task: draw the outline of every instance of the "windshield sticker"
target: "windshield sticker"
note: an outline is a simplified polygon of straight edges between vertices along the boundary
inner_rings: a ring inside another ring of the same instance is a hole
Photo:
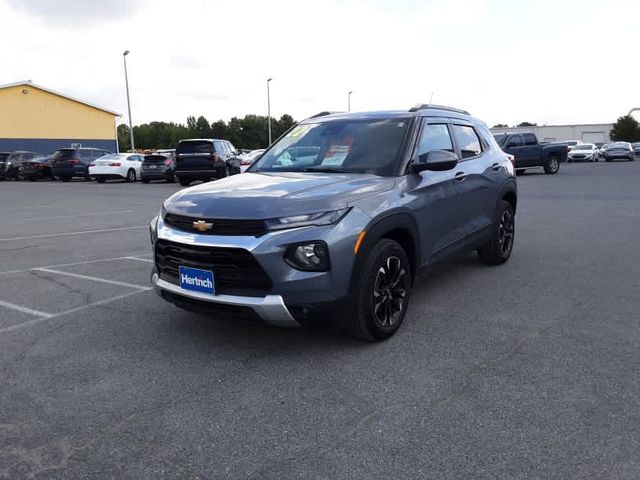
[[[322,165],[341,165],[344,161],[349,153],[351,148],[351,144],[333,144],[326,153],[325,157],[322,162]]]
[[[285,136],[295,138],[300,136],[307,132],[308,129],[309,131],[310,126],[308,125],[300,125],[296,127]]]

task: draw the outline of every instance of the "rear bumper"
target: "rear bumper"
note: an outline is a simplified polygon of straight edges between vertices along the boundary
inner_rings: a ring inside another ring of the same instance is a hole
[[[268,295],[264,297],[255,297],[228,295],[213,295],[192,291],[185,290],[176,285],[163,280],[154,272],[151,278],[152,285],[157,293],[162,297],[170,301],[183,301],[188,304],[191,301],[222,305],[236,307],[248,307],[254,311],[261,319],[273,325],[283,327],[299,327],[300,325],[293,317],[286,306],[281,295]]]
[[[72,177],[77,176],[84,177],[89,175],[89,169],[87,165],[57,167],[52,165],[51,167],[52,175],[62,177]]]

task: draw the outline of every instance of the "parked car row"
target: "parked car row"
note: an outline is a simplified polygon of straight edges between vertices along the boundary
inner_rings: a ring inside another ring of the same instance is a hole
[[[94,148],[61,148],[49,156],[36,152],[21,151],[11,152],[0,152],[0,180],[9,179],[35,181],[39,179],[49,179],[67,182],[79,177],[88,181],[95,180],[99,183],[117,179],[132,182],[140,180],[144,183],[157,180],[179,183],[185,187],[196,180],[207,181],[241,173],[265,151],[263,150],[250,150],[238,151],[228,140],[212,139],[190,139],[179,142],[177,149],[158,150],[152,154],[130,153],[114,153]]]

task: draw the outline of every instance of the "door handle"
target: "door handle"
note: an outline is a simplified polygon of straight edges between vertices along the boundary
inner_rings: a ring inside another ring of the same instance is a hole
[[[492,165],[492,169],[495,171],[496,171],[500,170],[501,166],[499,163],[495,163]]]
[[[462,181],[466,178],[466,174],[463,172],[457,172],[455,175],[454,179],[458,181]]]

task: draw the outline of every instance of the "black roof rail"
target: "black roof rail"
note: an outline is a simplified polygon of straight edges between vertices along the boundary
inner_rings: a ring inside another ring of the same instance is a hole
[[[334,114],[343,113],[345,112],[337,111],[323,111],[307,118],[316,118]]]
[[[418,104],[410,109],[409,112],[414,112],[425,109],[436,109],[449,111],[463,114],[470,115],[468,111],[451,107],[439,105],[431,104]]]

